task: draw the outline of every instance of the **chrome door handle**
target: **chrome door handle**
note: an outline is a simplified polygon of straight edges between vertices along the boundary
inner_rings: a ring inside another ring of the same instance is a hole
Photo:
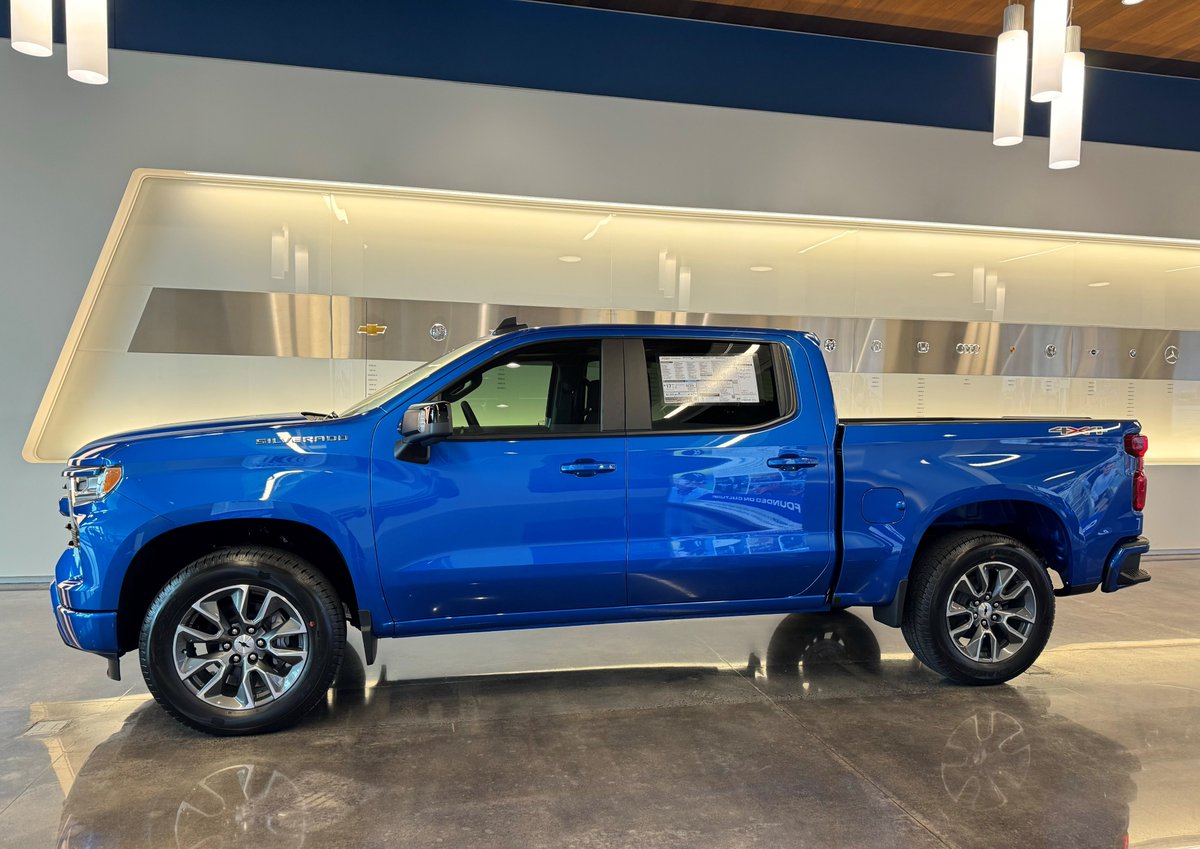
[[[598,474],[609,473],[616,470],[616,465],[612,463],[601,462],[588,458],[582,458],[570,463],[561,465],[560,469],[563,473],[570,474],[580,477],[592,477]]]
[[[797,471],[801,469],[815,467],[819,462],[817,458],[787,454],[776,457],[767,460],[768,467],[783,471]]]

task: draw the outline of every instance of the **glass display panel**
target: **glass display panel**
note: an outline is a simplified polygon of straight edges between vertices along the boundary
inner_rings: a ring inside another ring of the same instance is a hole
[[[61,461],[92,438],[171,421],[302,410],[346,410],[407,372],[489,332],[509,314],[530,325],[601,322],[779,327],[808,330],[818,336],[842,415],[1046,415],[1139,418],[1150,437],[1150,462],[1200,462],[1200,242],[747,212],[646,207],[171,171],[139,171],[133,174],[29,434],[23,456],[32,461]]]

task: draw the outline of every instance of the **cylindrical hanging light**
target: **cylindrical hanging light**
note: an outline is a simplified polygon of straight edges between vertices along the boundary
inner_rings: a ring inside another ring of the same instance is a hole
[[[38,57],[51,56],[53,48],[53,0],[11,0],[10,11],[10,32],[12,48],[25,54]]]
[[[1051,104],[1049,168],[1062,170],[1080,165],[1085,71],[1085,57],[1081,49],[1081,30],[1079,26],[1069,26],[1067,30],[1064,62],[1062,95]]]
[[[1027,77],[1028,47],[1028,34],[1024,28],[1024,6],[1015,2],[1004,9],[1003,30],[997,41],[993,144],[999,146],[1015,145],[1022,141],[1025,121],[1025,93]]]
[[[1068,0],[1035,0],[1033,10],[1033,46],[1031,100],[1035,102],[1048,102],[1061,95],[1065,32],[1068,16]]]
[[[108,82],[108,23],[107,0],[66,0],[66,37],[68,74],[70,78],[88,84],[103,84]]]

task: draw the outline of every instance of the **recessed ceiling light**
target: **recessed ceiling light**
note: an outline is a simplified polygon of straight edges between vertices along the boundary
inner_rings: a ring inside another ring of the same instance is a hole
[[[520,364],[514,361],[515,362],[510,362],[506,364],[506,367],[512,369],[520,368]]]
[[[933,277],[941,278],[945,278],[954,277],[956,273],[952,271],[939,271],[933,273]]]
[[[774,270],[773,266],[761,265],[749,266],[749,270],[753,272],[770,272]]]
[[[1144,0],[1121,0],[1122,5],[1131,6],[1140,4]]]
[[[559,261],[566,263],[577,263],[582,261],[582,257],[575,255],[565,255],[558,257]]]
[[[1092,288],[1097,288],[1106,287],[1110,285],[1110,281],[1097,281],[1086,284]]]

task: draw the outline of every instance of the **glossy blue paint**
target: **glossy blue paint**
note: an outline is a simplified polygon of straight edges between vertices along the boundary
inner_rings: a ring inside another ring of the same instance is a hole
[[[57,604],[57,591],[52,587],[52,598],[56,600],[55,611],[56,625],[65,644],[71,647],[99,654],[115,654],[119,653],[117,635],[117,611],[88,612],[72,610]]]
[[[1101,587],[1102,591],[1111,593],[1123,588],[1120,582],[1120,573],[1129,560],[1136,557],[1138,559],[1149,550],[1148,541],[1143,538],[1121,544],[1116,547],[1109,558],[1102,577]]]
[[[1073,589],[1098,584],[1113,551],[1141,533],[1141,515],[1131,510],[1133,460],[1123,452],[1123,435],[1138,428],[1137,422],[1087,422],[1093,432],[1058,436],[1048,420],[837,422],[830,383],[816,340],[810,334],[755,329],[655,327],[653,336],[777,343],[786,349],[796,396],[793,413],[756,431],[707,433],[627,432],[617,424],[606,432],[537,438],[451,439],[433,445],[425,465],[396,459],[397,428],[407,407],[430,398],[480,364],[529,344],[573,338],[639,338],[646,330],[635,325],[528,329],[488,339],[400,381],[356,414],[332,420],[290,415],[171,425],[113,436],[86,446],[71,459],[71,465],[121,464],[124,478],[107,498],[76,510],[80,543],[60,556],[53,596],[60,629],[67,644],[103,654],[118,651],[118,616],[141,617],[142,610],[119,610],[128,570],[145,546],[176,529],[228,520],[298,522],[324,535],[340,552],[358,600],[379,636],[542,626],[601,621],[826,609],[831,606],[885,604],[893,598],[925,533],[956,526],[1020,529]],[[184,564],[166,559],[152,575],[163,582]],[[569,473],[581,462],[612,470],[584,477]],[[803,464],[771,462],[784,454],[812,459]]]
[[[1063,436],[1051,433],[1049,421],[982,421],[908,422],[845,425],[843,439],[845,524],[843,530],[845,553],[836,593],[846,604],[878,604],[892,600],[897,582],[906,575],[922,537],[935,523],[972,525],[971,510],[975,504],[992,520],[973,524],[992,525],[1009,510],[1017,510],[999,525],[1012,528],[1028,517],[1045,517],[1049,525],[1041,531],[1049,548],[1059,548],[1061,578],[1070,586],[1097,583],[1110,550],[1120,541],[1140,534],[1143,517],[1131,509],[1133,460],[1123,450],[1123,434],[1140,428],[1136,422],[1090,421],[1086,424],[1105,430],[1102,434]],[[901,490],[907,504],[902,520],[888,525],[868,524],[857,510],[867,489],[887,486]],[[1053,551],[1041,552],[1053,561]]]
[[[629,536],[628,601],[630,605],[773,598],[826,594],[834,563],[834,527],[835,493],[830,445],[803,345],[787,349],[788,372],[806,377],[797,384],[797,407],[781,422],[750,432],[696,433],[636,433],[629,436]],[[807,459],[798,469],[775,467],[784,456]]]
[[[377,553],[389,608],[398,620],[619,606],[625,604],[626,520],[625,437],[620,435],[554,439],[475,441],[450,440],[434,446],[428,465],[398,462],[390,455],[395,432],[382,426],[372,469]],[[586,458],[616,466],[616,471],[582,478],[560,468]]]

